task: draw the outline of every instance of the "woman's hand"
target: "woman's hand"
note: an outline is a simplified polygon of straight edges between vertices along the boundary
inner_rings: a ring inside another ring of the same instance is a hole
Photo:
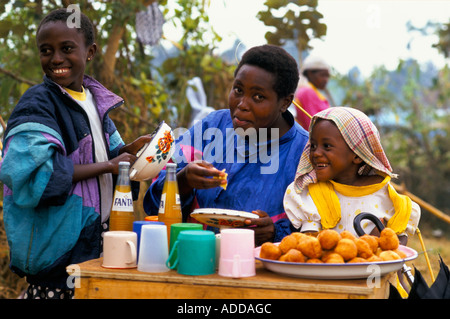
[[[251,219],[246,219],[244,222],[247,227],[255,231],[255,245],[258,246],[262,245],[264,242],[273,241],[275,233],[275,228],[274,224],[272,220],[267,213],[261,210],[256,210],[251,212],[260,216],[259,218]]]
[[[224,179],[215,179],[211,177],[218,177],[225,176],[225,173],[215,168],[211,163],[204,161],[196,161],[187,164],[186,166],[177,173],[177,179],[178,181],[180,194],[186,194],[190,192],[194,189],[206,189],[220,186],[228,182]]]

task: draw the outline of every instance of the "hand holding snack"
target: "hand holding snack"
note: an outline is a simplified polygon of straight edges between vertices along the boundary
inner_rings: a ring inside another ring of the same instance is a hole
[[[193,189],[206,189],[226,185],[227,183],[226,177],[227,175],[224,171],[220,171],[217,169],[210,163],[206,161],[195,161],[188,164],[182,169],[177,173],[177,178],[179,182],[180,194],[185,194],[189,192]]]
[[[225,169],[224,169],[220,171],[224,173],[223,174],[219,176],[214,176],[213,179],[218,179],[223,181],[224,180],[227,182],[225,183],[221,182],[221,185],[220,186],[225,190],[226,190],[228,181],[227,180],[228,175],[225,171],[227,170]]]

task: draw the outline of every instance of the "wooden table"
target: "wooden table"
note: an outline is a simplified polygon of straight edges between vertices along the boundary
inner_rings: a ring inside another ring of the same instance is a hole
[[[353,298],[387,298],[389,293],[389,281],[393,282],[394,273],[381,277],[379,287],[368,287],[366,280],[317,280],[283,276],[266,270],[259,261],[256,261],[256,276],[241,278],[233,278],[223,277],[216,274],[200,276],[193,276],[181,275],[173,270],[161,273],[149,273],[141,272],[136,269],[109,269],[101,267],[102,258],[67,267],[67,272],[75,278],[75,299],[82,299],[315,299],[326,298],[330,299]]]

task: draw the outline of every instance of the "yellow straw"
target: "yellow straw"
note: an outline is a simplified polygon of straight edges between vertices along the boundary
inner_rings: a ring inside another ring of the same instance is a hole
[[[430,272],[430,275],[433,283],[435,280],[435,279],[433,271],[431,267],[431,264],[429,259],[428,256],[423,239],[420,231],[418,227],[416,230],[416,232],[419,238],[419,240],[421,244],[422,250],[423,250],[427,265]]]
[[[298,108],[311,119],[313,117],[304,109],[303,109],[294,99],[292,103]]]

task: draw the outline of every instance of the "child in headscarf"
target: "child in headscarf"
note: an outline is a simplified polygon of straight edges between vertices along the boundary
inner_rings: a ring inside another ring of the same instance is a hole
[[[288,187],[284,199],[285,210],[293,226],[303,232],[315,232],[324,229],[333,229],[339,232],[347,230],[356,235],[353,225],[354,218],[361,212],[370,213],[385,221],[387,227],[391,228],[401,237],[407,234],[414,234],[420,218],[420,207],[408,197],[397,193],[390,183],[391,177],[395,177],[381,144],[377,128],[365,114],[355,109],[346,107],[333,107],[318,113],[313,117],[309,128],[310,137],[300,160],[295,179]],[[371,233],[375,226],[369,221],[361,225],[366,233]],[[405,244],[404,238],[400,240]]]

